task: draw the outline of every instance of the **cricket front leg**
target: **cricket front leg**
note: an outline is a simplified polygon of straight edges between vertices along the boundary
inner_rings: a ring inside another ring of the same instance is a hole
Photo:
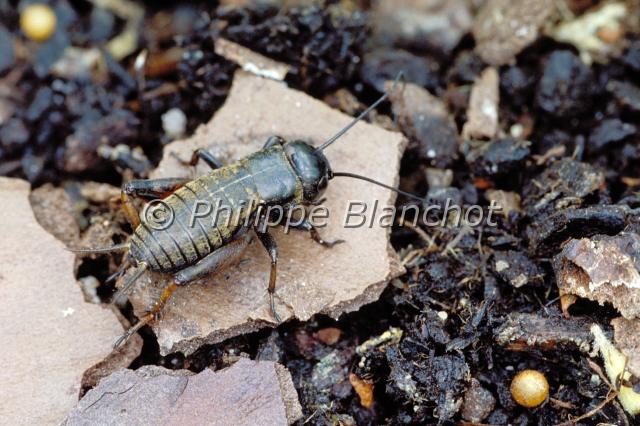
[[[330,248],[338,244],[344,243],[346,241],[341,239],[325,240],[321,237],[317,229],[309,220],[305,218],[301,222],[294,224],[288,225],[293,229],[295,229],[309,232],[309,234],[313,241],[325,247]]]

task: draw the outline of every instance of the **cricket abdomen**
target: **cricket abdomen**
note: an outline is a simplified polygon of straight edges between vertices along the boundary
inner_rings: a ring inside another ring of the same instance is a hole
[[[233,239],[241,228],[253,226],[253,215],[260,205],[283,204],[300,197],[300,185],[280,145],[253,153],[235,163],[213,171],[189,182],[161,201],[173,214],[171,222],[163,229],[153,226],[153,222],[147,222],[144,217],[132,236],[130,248],[132,256],[139,262],[145,262],[151,270],[167,272],[179,270],[193,264]]]

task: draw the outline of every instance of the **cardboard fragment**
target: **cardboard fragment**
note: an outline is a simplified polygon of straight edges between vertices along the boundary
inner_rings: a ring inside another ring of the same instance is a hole
[[[476,43],[476,51],[486,63],[497,66],[507,64],[515,61],[515,56],[538,37],[540,29],[554,9],[553,0],[488,0],[482,7],[475,19],[472,30]]]
[[[89,391],[63,423],[67,425],[103,424],[107,420],[109,424],[202,425],[254,425],[258,424],[279,425],[291,424],[303,416],[291,377],[286,369],[273,362],[253,361],[241,358],[235,365],[218,372],[207,369],[198,374],[185,370],[174,371],[155,366],[145,366],[135,371],[122,369],[102,380],[96,388]]]
[[[290,373],[286,367],[278,363],[275,363],[275,368],[279,383],[282,401],[285,407],[285,412],[288,424],[292,424],[301,418],[303,414],[301,406],[298,397],[297,391],[295,387]]]
[[[64,189],[55,187],[51,184],[46,184],[39,188],[35,189],[30,193],[29,198],[35,218],[42,227],[68,246],[73,246],[77,244],[80,236],[78,225],[74,218],[74,212],[72,202]]]
[[[498,129],[499,84],[499,76],[497,71],[493,66],[485,69],[473,85],[471,92],[468,110],[467,111],[467,121],[464,125],[462,131],[462,137],[469,139],[492,139],[497,135]]]
[[[113,313],[99,306],[86,303],[73,275],[74,254],[66,251],[64,245],[41,227],[33,215],[29,201],[29,184],[21,180],[1,177],[0,182],[0,193],[5,209],[0,230],[0,324],[0,334],[3,338],[3,359],[8,363],[0,372],[3,399],[0,405],[0,418],[4,424],[58,424],[76,403],[83,373],[111,353],[113,340],[122,333],[122,328]]]
[[[554,269],[561,294],[572,294],[602,303],[611,303],[626,319],[640,318],[640,235],[633,233],[623,232],[615,236],[597,235],[591,238],[573,239],[566,244],[561,253],[554,258]]]
[[[140,355],[143,344],[143,340],[141,336],[136,334],[125,343],[116,349],[104,359],[84,372],[81,384],[81,395],[87,390],[95,387],[100,380],[108,376],[114,372],[120,369],[129,367],[136,358]],[[131,326],[124,318],[120,318],[121,323],[123,323],[125,329]]]
[[[294,317],[305,320],[320,312],[336,318],[344,312],[352,311],[377,299],[389,280],[403,273],[398,257],[389,242],[390,228],[379,227],[379,212],[371,227],[344,228],[344,223],[349,200],[366,202],[368,212],[372,212],[374,200],[378,200],[378,209],[394,203],[396,193],[369,183],[346,178],[335,178],[328,186],[325,205],[329,211],[328,226],[319,230],[324,239],[341,238],[347,242],[328,249],[312,241],[307,233],[293,230],[286,236],[281,228],[272,229],[279,251],[278,277],[276,304],[279,315],[284,320]],[[227,164],[261,148],[270,135],[280,135],[287,140],[302,139],[318,145],[349,123],[352,119],[303,93],[288,89],[284,84],[238,71],[227,101],[208,124],[200,127],[192,138],[172,143],[166,147],[162,161],[151,177],[194,176],[193,169],[183,166],[174,156],[187,160],[196,148],[207,148],[223,162]],[[227,338],[274,324],[268,305],[267,288],[270,266],[269,259],[263,247],[255,239],[243,256],[244,262],[215,276],[210,276],[177,290],[164,308],[162,318],[153,325],[163,355],[178,350],[189,354],[203,344],[219,342]],[[333,170],[359,173],[390,185],[397,185],[399,163],[406,141],[401,134],[390,132],[361,121],[325,152]],[[167,274],[148,273],[140,279],[136,290],[130,298],[137,314],[141,314],[171,277]],[[208,172],[201,163],[194,172],[198,175]]]

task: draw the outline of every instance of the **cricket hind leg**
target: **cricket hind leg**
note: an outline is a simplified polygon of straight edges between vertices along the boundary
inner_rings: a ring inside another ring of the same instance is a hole
[[[163,289],[161,294],[145,311],[145,313],[135,325],[131,327],[121,336],[114,342],[113,347],[116,348],[126,341],[142,327],[149,324],[155,320],[168,300],[174,293],[178,286],[174,281]]]
[[[138,211],[133,202],[134,198],[152,199],[163,198],[182,186],[191,180],[187,178],[159,178],[161,179],[137,180],[133,180],[124,184],[121,191],[121,198],[122,208],[129,222],[134,229],[140,225],[140,220]]]
[[[164,288],[160,296],[148,306],[144,314],[137,323],[125,332],[114,344],[114,348],[122,344],[142,327],[152,323],[159,315],[166,303],[178,287],[186,285],[190,282],[201,277],[215,273],[238,261],[251,240],[250,236],[246,234],[242,234],[226,245],[216,250],[208,255],[197,263],[178,272],[174,275],[174,279],[168,286]]]
[[[250,235],[243,232],[241,235],[224,246],[217,249],[195,264],[179,271],[175,275],[175,280],[178,285],[185,285],[192,281],[205,276],[215,274],[237,262],[251,241]]]

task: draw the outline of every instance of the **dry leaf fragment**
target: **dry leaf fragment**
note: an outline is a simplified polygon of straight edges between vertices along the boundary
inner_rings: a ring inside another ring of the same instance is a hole
[[[373,394],[374,386],[372,382],[360,378],[354,373],[349,373],[349,380],[354,389],[359,396],[361,405],[366,408],[372,408],[374,401]]]

